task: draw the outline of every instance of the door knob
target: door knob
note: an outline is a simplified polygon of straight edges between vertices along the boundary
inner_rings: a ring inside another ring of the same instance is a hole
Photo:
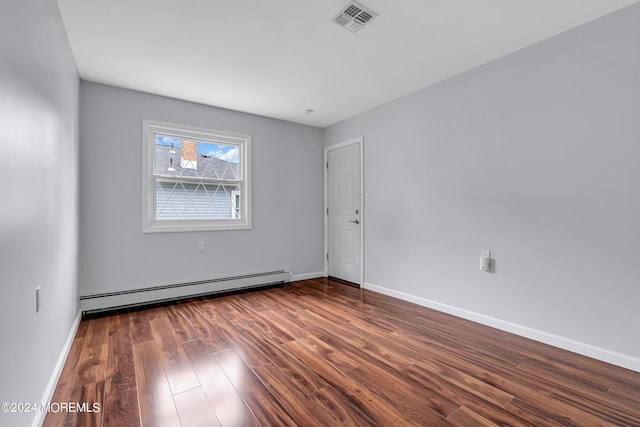
[[[358,224],[361,222],[357,219],[353,220],[348,221],[351,223]]]

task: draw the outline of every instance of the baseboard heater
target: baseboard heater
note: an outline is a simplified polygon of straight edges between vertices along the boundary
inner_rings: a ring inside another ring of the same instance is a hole
[[[80,296],[80,308],[83,314],[137,306],[217,293],[254,288],[285,283],[290,281],[292,273],[287,269],[198,281],[151,287],[139,289]]]

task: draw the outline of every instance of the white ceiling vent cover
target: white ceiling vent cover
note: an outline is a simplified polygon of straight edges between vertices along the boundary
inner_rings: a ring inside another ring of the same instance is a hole
[[[332,20],[332,21],[353,33],[358,31],[372,20],[378,16],[378,14],[364,6],[354,1],[350,1]]]

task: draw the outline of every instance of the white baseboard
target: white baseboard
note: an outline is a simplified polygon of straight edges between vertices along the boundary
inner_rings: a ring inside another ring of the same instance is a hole
[[[55,367],[41,400],[44,405],[51,401],[69,353],[75,338],[82,316],[82,312],[79,310],[72,324],[64,346],[59,356]],[[31,427],[41,427],[45,419],[46,413],[41,411],[37,411]]]
[[[310,273],[302,274],[292,275],[291,280],[291,282],[319,278],[326,277],[326,273],[324,272],[312,272],[314,273]]]
[[[365,282],[364,288],[373,291],[459,317],[534,340],[618,366],[635,371],[640,373],[640,359],[570,339],[509,322],[427,299]]]

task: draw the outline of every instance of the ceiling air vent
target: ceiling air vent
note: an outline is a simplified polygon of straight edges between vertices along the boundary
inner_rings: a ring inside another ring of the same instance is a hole
[[[355,1],[351,1],[335,16],[333,17],[332,21],[353,33],[357,32],[364,26],[379,15]]]

